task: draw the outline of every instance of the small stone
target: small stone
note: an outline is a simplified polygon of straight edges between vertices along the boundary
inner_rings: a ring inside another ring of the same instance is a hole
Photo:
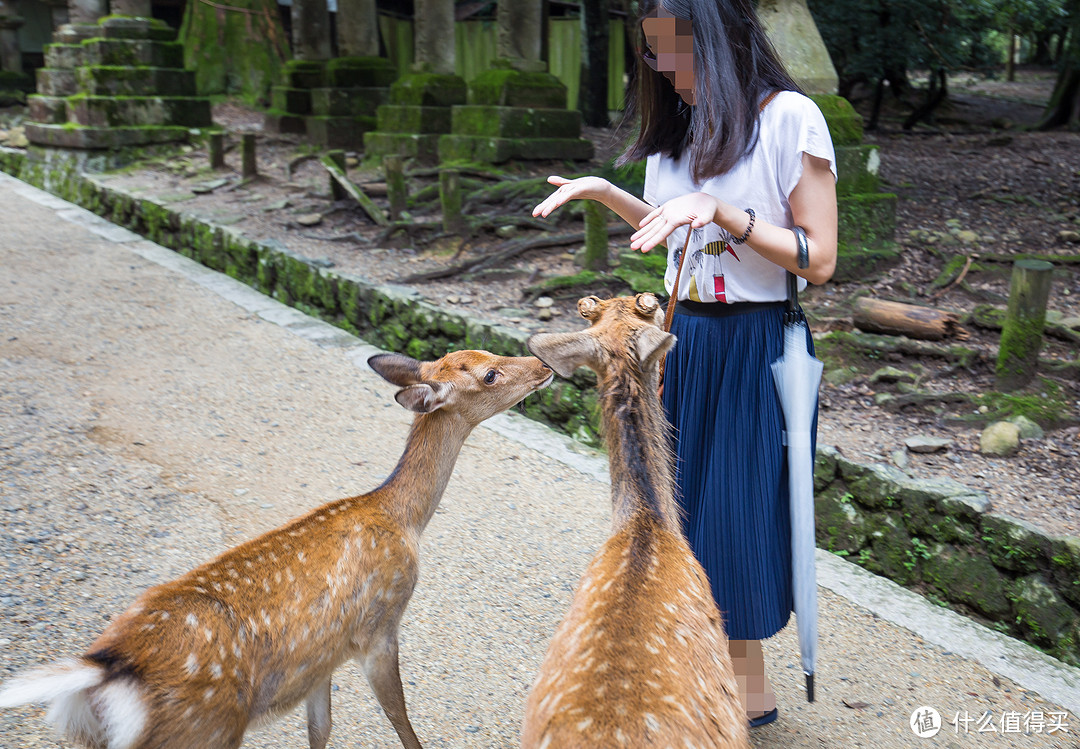
[[[459,296],[453,295],[445,297],[445,301],[450,304],[459,304],[461,300]]]
[[[1080,317],[1064,317],[1060,324],[1064,327],[1076,330],[1080,330]]]
[[[283,199],[273,203],[263,206],[261,210],[267,212],[284,209],[290,206],[290,201],[287,199]]]
[[[1006,420],[1016,425],[1019,430],[1019,435],[1021,439],[1042,439],[1045,435],[1043,430],[1037,423],[1025,416],[1021,415],[1017,415]]]
[[[561,253],[558,257],[559,260],[568,261],[572,261],[575,257],[569,253]]]
[[[915,435],[904,440],[904,444],[908,451],[923,454],[941,452],[950,446],[952,440],[923,435]]]
[[[261,503],[260,506],[261,509],[273,509],[274,505],[269,503]]]
[[[518,233],[518,228],[511,224],[498,227],[495,231],[495,233],[498,237],[506,239],[513,237]]]
[[[537,314],[537,319],[544,321],[550,320],[553,316],[551,308],[541,308]]]
[[[1019,427],[1015,424],[1003,421],[993,423],[986,427],[980,435],[980,452],[988,455],[1007,456],[1015,452],[1019,447]]]
[[[29,142],[27,138],[23,127],[14,127],[8,133],[8,137],[6,143],[7,146],[17,148],[25,148],[29,146]]]
[[[1057,238],[1059,242],[1075,243],[1080,242],[1080,232],[1071,230],[1063,230],[1058,233]]]
[[[906,469],[909,463],[907,452],[904,450],[896,450],[891,453],[892,462],[900,469]]]
[[[346,156],[346,168],[354,168],[360,166],[360,161],[357,157],[353,156]]]
[[[534,306],[538,308],[548,308],[554,306],[554,300],[550,297],[545,296],[541,296],[534,301]]]
[[[197,184],[191,187],[192,192],[199,194],[205,194],[210,193],[219,188],[229,183],[229,179],[222,179],[214,180]]]
[[[892,383],[900,381],[913,381],[917,378],[915,374],[893,367],[882,367],[877,370],[870,376],[869,381],[872,383],[880,382],[887,383]]]
[[[72,574],[72,580],[77,581],[82,581],[86,579],[86,575],[85,571],[78,570]]]
[[[320,224],[323,219],[322,213],[312,213],[310,214],[304,214],[295,218],[296,222],[302,226],[314,226]]]

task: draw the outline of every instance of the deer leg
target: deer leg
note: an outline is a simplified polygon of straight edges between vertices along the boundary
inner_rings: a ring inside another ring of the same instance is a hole
[[[332,721],[331,716],[331,679],[327,678],[325,682],[318,685],[308,695],[306,704],[308,723],[309,749],[325,749],[331,730]]]
[[[376,645],[360,658],[360,664],[375,695],[406,749],[421,749],[421,745],[408,719],[399,670],[397,637],[395,632],[386,638],[381,646]]]

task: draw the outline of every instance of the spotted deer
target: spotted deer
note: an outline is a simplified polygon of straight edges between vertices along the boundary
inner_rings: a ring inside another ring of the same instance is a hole
[[[527,700],[521,743],[525,749],[680,747],[731,749],[748,747],[747,715],[739,699],[723,625],[704,572],[684,538],[674,492],[673,458],[669,445],[669,429],[657,395],[659,362],[676,340],[658,326],[663,318],[657,299],[649,293],[603,301],[593,296],[579,300],[578,311],[592,326],[579,332],[533,335],[527,348],[564,378],[583,365],[597,373],[604,434],[609,455],[613,511],[613,530],[584,573],[569,610],[555,633]]]
[[[417,580],[420,536],[438,505],[464,441],[475,426],[549,384],[555,375],[535,357],[502,357],[479,351],[458,351],[433,362],[420,362],[402,355],[380,354],[368,359],[371,368],[400,389],[395,400],[416,413],[403,455],[387,480],[373,492],[328,503],[287,524],[232,549],[175,580],[146,590],[81,656],[19,675],[0,690],[0,707],[42,702],[50,703],[49,720],[73,741],[92,749],[226,749],[239,747],[248,726],[266,722],[306,700],[310,748],[325,748],[331,728],[331,675],[346,659],[356,659],[405,748],[421,747],[407,716],[398,663],[398,626]]]

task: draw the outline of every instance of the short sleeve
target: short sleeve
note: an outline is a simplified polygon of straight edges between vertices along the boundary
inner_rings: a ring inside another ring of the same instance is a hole
[[[782,104],[779,124],[784,133],[776,142],[784,144],[780,159],[780,186],[785,196],[789,196],[801,178],[803,170],[802,154],[806,154],[827,160],[835,180],[837,176],[835,153],[826,121],[820,110],[812,100],[800,94],[790,92],[774,104]]]
[[[659,154],[654,154],[647,157],[646,164],[644,186],[642,200],[653,207],[657,206],[656,199],[656,195],[659,165]]]

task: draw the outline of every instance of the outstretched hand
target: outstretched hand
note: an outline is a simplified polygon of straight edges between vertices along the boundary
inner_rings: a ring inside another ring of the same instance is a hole
[[[588,176],[571,180],[558,176],[550,176],[547,181],[559,187],[533,209],[532,216],[546,218],[557,208],[569,201],[575,199],[583,199],[602,200],[609,190],[611,186],[607,180],[598,177]]]
[[[689,224],[692,229],[700,228],[714,221],[717,208],[717,200],[706,193],[698,192],[672,198],[645,216],[639,224],[641,228],[631,236],[630,247],[645,253],[664,242],[671,233],[680,226]]]

